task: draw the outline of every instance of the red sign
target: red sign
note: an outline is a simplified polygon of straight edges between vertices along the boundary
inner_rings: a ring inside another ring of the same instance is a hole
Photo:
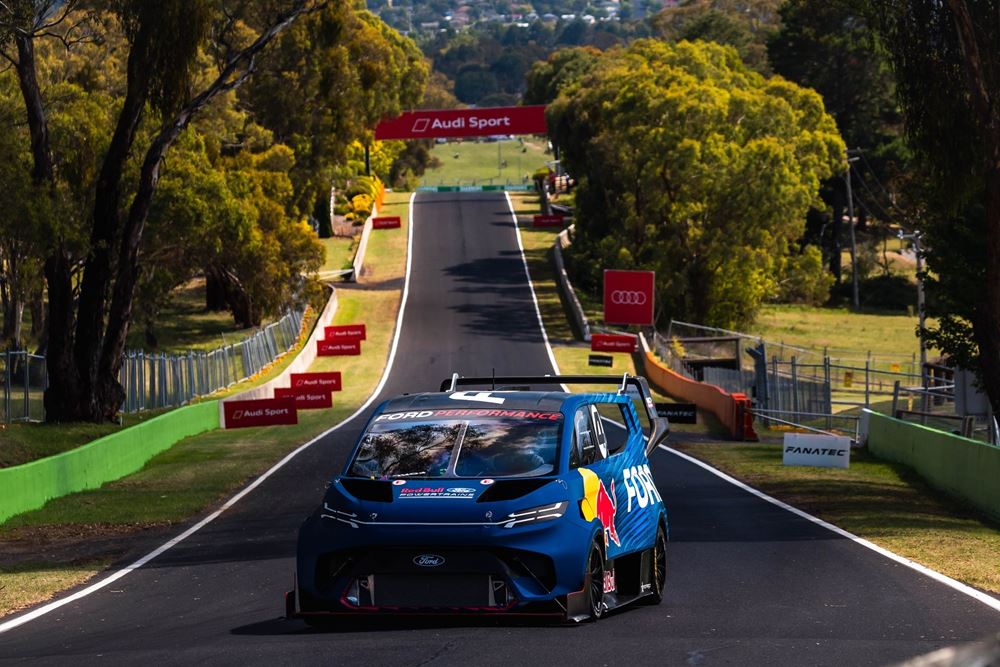
[[[637,345],[637,337],[633,335],[621,334],[593,334],[591,338],[591,351],[598,351],[623,352],[631,353],[635,352]]]
[[[401,220],[399,216],[386,216],[384,217],[374,217],[372,220],[372,225],[373,229],[382,229],[401,228]]]
[[[223,402],[225,425],[226,429],[272,425],[293,425],[298,423],[295,398],[274,398]]]
[[[561,214],[555,214],[553,215],[534,215],[533,220],[533,227],[557,227],[561,228],[565,223],[565,216]]]
[[[375,136],[377,140],[503,135],[518,134],[547,134],[547,126],[545,118],[545,106],[508,107],[436,110],[422,110],[406,112],[397,118],[382,120],[376,127]]]
[[[604,270],[604,291],[603,298],[605,323],[626,325],[630,324],[652,326],[654,317],[655,271],[646,271]]]
[[[332,356],[361,355],[360,340],[348,341],[338,341],[322,340],[317,342],[317,356]]]
[[[329,372],[293,373],[290,376],[292,388],[304,388],[319,389],[333,391],[342,391],[342,380],[340,371]]]
[[[330,408],[333,404],[331,391],[327,389],[303,388],[275,388],[274,391],[275,398],[290,398],[294,400],[297,409],[319,409]]]
[[[351,325],[346,325],[328,326],[324,328],[324,336],[326,340],[348,341],[357,340],[366,340],[366,328],[365,324],[353,324]]]

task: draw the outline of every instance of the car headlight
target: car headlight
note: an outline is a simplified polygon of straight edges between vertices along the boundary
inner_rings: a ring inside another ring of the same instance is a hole
[[[568,504],[565,500],[557,503],[540,506],[508,514],[507,519],[500,522],[502,527],[509,528],[527,523],[539,522],[557,519],[564,515]]]

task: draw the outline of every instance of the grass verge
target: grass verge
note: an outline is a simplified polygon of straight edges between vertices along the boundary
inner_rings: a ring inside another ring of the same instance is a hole
[[[438,160],[438,167],[427,170],[422,179],[423,185],[478,185],[500,183],[516,183],[531,182],[531,175],[553,158],[545,153],[545,141],[525,138],[522,140],[509,140],[493,142],[455,141],[435,145],[430,155]]]
[[[212,507],[270,467],[284,454],[353,413],[374,390],[384,369],[400,299],[406,261],[407,193],[390,193],[387,200],[387,214],[402,216],[404,228],[372,235],[367,260],[372,266],[373,280],[338,288],[339,305],[335,321],[343,324],[363,318],[369,329],[361,357],[328,357],[317,360],[314,370],[337,369],[344,373],[344,391],[335,395],[335,408],[322,411],[302,411],[298,425],[210,432],[186,439],[151,460],[141,471],[97,489],[53,500],[40,509],[11,518],[0,527],[0,616],[45,600],[67,587],[83,582],[126,554],[130,544],[128,537],[166,530]]]
[[[726,442],[725,430],[711,414],[699,411],[699,425],[671,425],[677,436],[667,443],[777,498],[921,564],[983,590],[1000,594],[1000,527],[929,487],[911,468],[880,461],[863,450],[852,453],[851,467],[847,470],[782,466],[779,435],[768,431],[760,444]],[[588,367],[589,348],[572,340],[567,309],[560,298],[550,254],[555,234],[549,230],[533,230],[529,222],[521,224],[522,239],[542,317],[553,344],[554,354],[563,374],[634,372],[633,359],[617,353],[613,369]],[[784,320],[792,332],[799,317],[818,331],[839,326],[844,333],[830,334],[833,340],[860,340],[883,346],[871,348],[889,354],[898,349],[899,332],[910,326],[909,317],[830,312],[826,309],[769,306],[764,310],[778,315],[770,325],[769,337],[781,337]],[[532,194],[511,195],[518,216],[527,216],[538,211],[538,199]]]

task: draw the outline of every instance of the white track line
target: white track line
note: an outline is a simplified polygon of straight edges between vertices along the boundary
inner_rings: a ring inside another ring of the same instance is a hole
[[[515,230],[516,236],[524,270],[531,294],[538,323],[552,368],[556,375],[560,374],[559,366],[556,360],[544,325],[525,254],[518,221],[509,193],[505,191],[505,196],[511,215]],[[567,385],[560,385],[564,391],[568,391]]]
[[[177,536],[132,563],[95,583],[69,596],[42,606],[6,622],[0,624],[0,635],[100,590],[156,558],[203,528],[245,497],[281,468],[303,451],[352,420],[368,408],[380,394],[389,376],[397,350],[408,295],[411,270],[414,219],[413,208],[415,193],[409,199],[409,215],[406,268],[404,286],[391,349],[381,380],[366,402],[350,416],[291,452],[248,486],[231,498],[220,508]]]
[[[984,604],[994,610],[1000,611],[1000,599],[978,590],[897,554],[812,515],[768,495],[691,456],[660,444],[659,448],[702,468],[722,479],[763,500],[833,532],[881,555],[928,577]]]

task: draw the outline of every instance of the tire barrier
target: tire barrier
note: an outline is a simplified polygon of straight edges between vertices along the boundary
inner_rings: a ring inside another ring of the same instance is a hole
[[[865,409],[863,420],[867,420],[867,446],[878,458],[910,466],[930,485],[977,508],[995,519],[1000,519],[1000,485],[996,484],[1000,476],[1000,448],[942,431],[897,419]]]
[[[42,507],[47,501],[75,492],[92,489],[138,471],[151,459],[183,439],[218,427],[218,401],[213,400],[182,407],[91,442],[75,449],[18,466],[0,469],[0,524],[15,515]]]
[[[692,380],[681,375],[664,365],[656,358],[653,352],[646,349],[642,356],[644,364],[644,373],[650,383],[673,398],[696,404],[698,408],[711,412],[726,426],[734,440],[755,442],[759,439],[753,428],[750,398],[741,393],[728,393],[716,386]],[[646,348],[644,338],[642,347]]]

